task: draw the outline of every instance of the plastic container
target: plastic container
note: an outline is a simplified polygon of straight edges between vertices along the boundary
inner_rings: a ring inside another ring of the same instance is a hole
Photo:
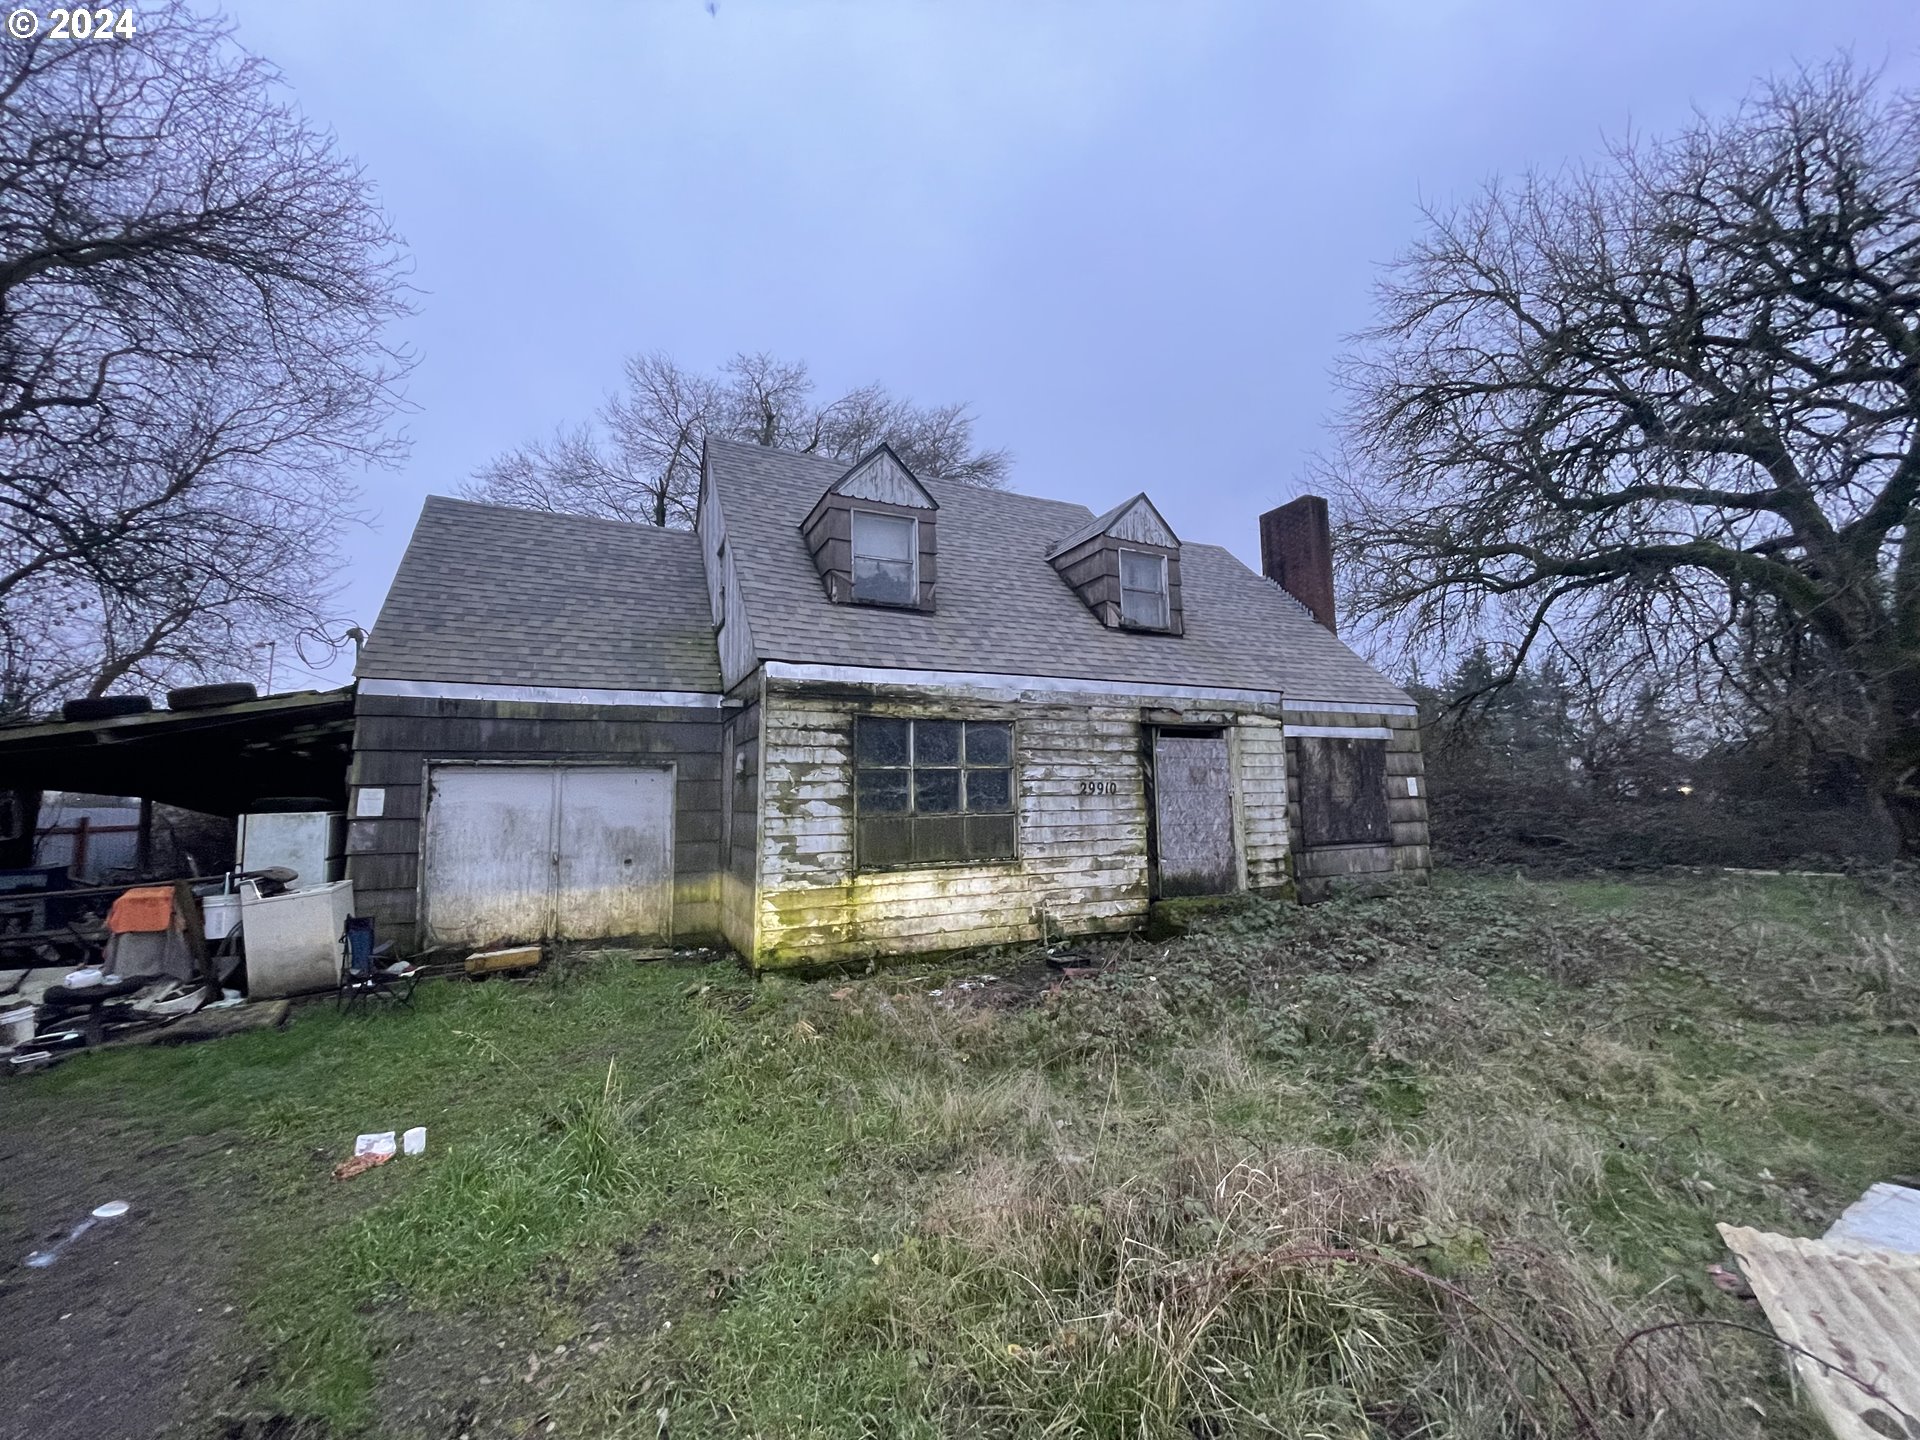
[[[36,1010],[31,1005],[0,1013],[0,1047],[16,1048],[30,1042],[36,1030]]]
[[[242,896],[241,915],[249,995],[256,1000],[337,988],[341,963],[341,938],[353,905],[352,881],[339,882],[269,897]]]
[[[205,896],[201,900],[205,938],[210,941],[218,941],[226,938],[240,925],[243,897],[253,888],[250,883],[238,892]]]

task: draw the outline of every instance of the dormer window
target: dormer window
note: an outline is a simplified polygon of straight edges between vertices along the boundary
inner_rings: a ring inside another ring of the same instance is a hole
[[[1123,548],[1119,552],[1119,571],[1121,602],[1122,624],[1164,630],[1168,624],[1167,557],[1162,554]]]
[[[853,466],[823,494],[799,528],[829,599],[836,603],[856,603],[929,611],[935,604],[937,502],[892,451],[883,443]]]
[[[912,518],[857,509],[851,512],[852,585],[854,601],[896,605],[918,604],[917,551],[917,521]]]
[[[1181,636],[1184,628],[1181,593],[1180,541],[1143,493],[1094,520],[1052,546],[1047,554],[1055,570],[1103,625],[1112,628]]]

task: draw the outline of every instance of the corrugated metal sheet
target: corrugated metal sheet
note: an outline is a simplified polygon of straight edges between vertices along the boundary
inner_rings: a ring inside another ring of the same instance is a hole
[[[1920,1257],[1881,1251],[1847,1251],[1822,1240],[1792,1238],[1724,1224],[1719,1227],[1780,1339],[1809,1353],[1792,1360],[1800,1379],[1839,1440],[1873,1440],[1877,1437],[1920,1436]]]
[[[1824,1238],[1837,1248],[1853,1251],[1876,1250],[1920,1254],[1920,1190],[1889,1183],[1877,1183],[1843,1213],[1828,1230]]]

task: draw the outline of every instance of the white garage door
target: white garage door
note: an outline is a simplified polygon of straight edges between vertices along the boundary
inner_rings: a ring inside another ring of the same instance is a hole
[[[448,765],[432,767],[426,812],[423,884],[428,936],[435,942],[474,945],[542,938],[669,937],[671,932],[673,775],[667,768]]]

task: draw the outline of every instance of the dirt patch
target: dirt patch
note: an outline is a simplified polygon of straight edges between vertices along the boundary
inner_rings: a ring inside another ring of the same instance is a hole
[[[54,1440],[155,1436],[206,1412],[231,1388],[240,1317],[230,1287],[238,1239],[217,1181],[228,1142],[217,1136],[160,1142],[136,1127],[89,1120],[66,1125],[49,1116],[32,1125],[0,1129],[0,1173],[8,1177],[0,1224],[0,1436]],[[128,1202],[128,1213],[68,1238],[94,1207],[112,1199]],[[58,1246],[55,1260],[43,1269],[24,1265],[27,1254]]]
[[[545,1304],[535,1309],[449,1315],[396,1307],[380,1318],[379,1328],[385,1342],[375,1399],[380,1433],[431,1440],[486,1436],[530,1436],[542,1433],[552,1414],[581,1386],[601,1387],[606,1366],[619,1363],[619,1343],[659,1324],[666,1275],[650,1256],[657,1234],[622,1249],[610,1269],[580,1276],[560,1269],[547,1277]]]

